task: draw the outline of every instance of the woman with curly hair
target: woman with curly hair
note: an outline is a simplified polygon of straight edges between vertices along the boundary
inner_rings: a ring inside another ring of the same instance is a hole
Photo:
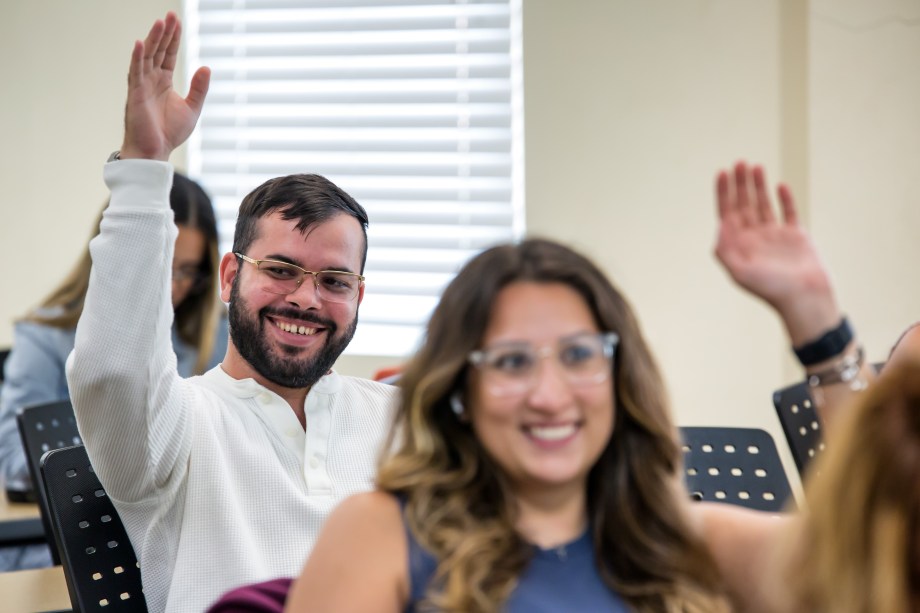
[[[288,600],[287,611],[514,611],[659,611],[712,612],[729,611],[733,600],[744,605],[750,580],[758,573],[756,555],[781,523],[744,510],[691,503],[681,480],[681,449],[656,366],[628,303],[591,261],[568,248],[544,239],[487,249],[468,264],[445,291],[431,320],[422,346],[401,376],[402,401],[374,492],[353,496],[334,510]]]

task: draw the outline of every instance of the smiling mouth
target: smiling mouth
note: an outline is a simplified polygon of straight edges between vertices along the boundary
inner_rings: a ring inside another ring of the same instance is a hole
[[[529,426],[524,428],[525,432],[533,438],[542,441],[557,441],[565,439],[573,435],[576,431],[578,427],[575,423],[570,424],[549,426]]]
[[[320,330],[317,328],[294,324],[278,321],[273,321],[273,324],[278,328],[286,332],[306,336],[311,336],[317,333]]]

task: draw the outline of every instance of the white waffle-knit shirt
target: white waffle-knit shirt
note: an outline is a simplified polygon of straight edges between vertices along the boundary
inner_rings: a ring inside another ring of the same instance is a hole
[[[90,243],[93,266],[83,314],[77,329],[75,348],[68,361],[68,382],[79,427],[93,466],[127,529],[140,564],[146,601],[151,612],[202,612],[223,593],[240,585],[299,573],[323,523],[334,505],[350,494],[372,488],[379,453],[391,421],[397,393],[395,387],[330,373],[311,388],[305,403],[306,433],[286,401],[251,379],[236,380],[217,367],[200,377],[184,379],[177,374],[175,354],[171,347],[171,265],[177,231],[168,201],[173,169],[168,163],[145,160],[124,160],[106,164],[104,175],[112,195],[97,237]]]

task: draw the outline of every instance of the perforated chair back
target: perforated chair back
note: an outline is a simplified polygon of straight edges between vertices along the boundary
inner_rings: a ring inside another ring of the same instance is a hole
[[[805,381],[778,390],[773,393],[773,403],[787,442],[799,474],[803,476],[810,461],[824,450],[824,445],[821,428],[821,421],[815,409],[815,404]]]
[[[77,427],[73,409],[69,400],[24,408],[16,417],[36,498],[40,508],[42,520],[49,543],[54,563],[61,564],[60,555],[53,543],[50,518],[47,499],[41,486],[41,456],[50,450],[82,444]]]
[[[732,504],[762,511],[783,511],[788,501],[792,504],[791,489],[772,437],[765,430],[748,428],[714,427],[681,427],[680,431],[683,441],[685,480],[688,489],[694,499]]]
[[[142,589],[139,565],[123,524],[92,468],[84,447],[82,445],[49,451],[42,459],[42,481],[51,512],[52,530],[61,557],[73,609],[82,613],[123,611],[138,613],[147,611]]]

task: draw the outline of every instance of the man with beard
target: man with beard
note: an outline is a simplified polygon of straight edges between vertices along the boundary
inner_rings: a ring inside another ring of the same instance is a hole
[[[221,259],[221,298],[229,302],[231,339],[223,363],[200,377],[181,379],[169,340],[173,313],[170,300],[171,267],[176,233],[168,198],[173,171],[168,156],[193,130],[208,88],[209,71],[203,67],[194,75],[187,99],[171,89],[181,28],[172,12],[152,27],[145,41],[136,43],[130,63],[123,146],[104,168],[112,199],[91,247],[93,269],[74,349],[68,364],[68,379],[77,419],[92,462],[129,533],[140,564],[146,601],[151,611],[201,611],[225,591],[242,584],[298,573],[328,512],[345,496],[372,488],[377,454],[387,430],[396,392],[392,387],[336,374],[330,368],[353,336],[364,291],[367,216],[357,202],[329,181],[316,175],[297,175],[270,180],[247,196],[241,205],[232,251]]]

